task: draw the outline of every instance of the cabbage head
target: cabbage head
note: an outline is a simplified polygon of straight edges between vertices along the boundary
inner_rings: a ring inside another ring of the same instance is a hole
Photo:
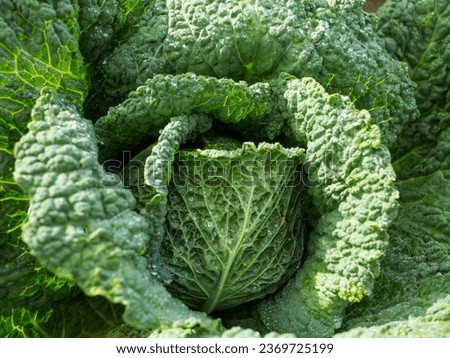
[[[249,141],[238,147],[228,144],[221,146],[217,140],[209,149],[182,150],[177,153],[168,194],[168,206],[165,224],[165,235],[161,244],[161,255],[171,274],[170,292],[190,306],[208,312],[229,308],[260,298],[277,290],[299,267],[303,249],[302,200],[305,201],[300,164],[304,156],[304,150],[299,148],[285,148],[278,144],[261,143],[257,146]],[[151,200],[148,187],[136,188],[136,184],[143,183],[135,180],[134,185],[140,201]],[[130,162],[135,166],[139,159]]]

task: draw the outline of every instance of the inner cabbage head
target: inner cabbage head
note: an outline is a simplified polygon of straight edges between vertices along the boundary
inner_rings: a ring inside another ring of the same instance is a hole
[[[217,149],[181,150],[173,168],[173,178],[169,193],[169,205],[166,223],[166,235],[161,248],[162,255],[174,278],[168,289],[191,307],[207,312],[229,308],[264,296],[277,290],[299,266],[303,250],[302,202],[305,198],[300,167],[304,152],[298,148],[287,149],[278,144],[263,143],[256,147],[253,143],[244,143],[242,147],[232,150]]]

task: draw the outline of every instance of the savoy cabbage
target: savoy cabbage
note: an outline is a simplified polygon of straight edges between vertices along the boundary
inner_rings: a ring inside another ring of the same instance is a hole
[[[450,6],[446,0],[388,0],[374,15],[363,11],[364,0],[217,1],[213,0],[120,0],[106,1],[84,0],[0,0],[0,336],[5,337],[137,337],[259,337],[263,336],[330,337],[450,337],[450,161],[450,110],[449,106]]]

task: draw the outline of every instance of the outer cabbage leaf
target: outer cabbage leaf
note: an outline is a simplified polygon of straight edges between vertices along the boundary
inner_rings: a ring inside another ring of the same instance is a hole
[[[31,109],[43,86],[51,86],[80,108],[87,92],[86,73],[78,47],[79,32],[76,7],[69,1],[50,1],[20,0],[14,1],[0,0],[0,27],[0,213],[0,314],[2,322],[15,316],[15,328],[27,330],[26,322],[21,322],[19,318],[28,316],[33,317],[33,322],[47,321],[48,317],[46,308],[43,313],[40,309],[53,301],[74,293],[74,283],[57,277],[37,263],[20,238],[21,233],[20,228],[27,218],[26,212],[29,204],[28,195],[19,188],[13,179],[14,158],[13,153],[14,145],[25,132]],[[3,325],[0,328],[0,335],[7,334]],[[25,313],[15,314],[18,309]]]
[[[171,279],[170,274],[167,270],[161,258],[161,243],[165,235],[164,224],[166,220],[168,205],[169,184],[172,178],[172,165],[180,145],[190,139],[194,139],[198,135],[210,130],[212,120],[209,117],[201,115],[190,115],[188,116],[179,116],[172,118],[170,123],[165,126],[160,135],[156,144],[151,147],[151,152],[149,156],[145,158],[145,165],[137,166],[137,176],[130,178],[129,183],[139,195],[137,197],[140,202],[142,207],[140,212],[146,217],[149,225],[149,232],[150,240],[148,246],[148,258],[152,274],[158,277],[161,282],[169,283]],[[130,164],[133,166],[140,163],[135,159]],[[144,155],[148,151],[144,150]]]
[[[195,320],[191,320],[180,325],[175,324],[173,327],[165,330],[155,330],[148,335],[149,338],[264,338],[292,338],[295,336],[288,334],[280,334],[276,332],[273,332],[263,335],[251,329],[245,329],[237,326],[226,330],[219,324],[217,324],[217,330],[213,331],[209,328],[203,327],[201,322]]]
[[[450,281],[449,268],[450,236],[449,225],[450,221],[449,162],[450,147],[449,114],[449,35],[448,17],[450,8],[447,1],[391,1],[379,10],[379,31],[387,36],[385,46],[399,58],[409,62],[412,78],[417,82],[416,96],[421,115],[416,125],[406,128],[396,148],[397,159],[394,163],[398,178],[397,185],[400,191],[400,205],[398,217],[389,231],[391,237],[389,249],[381,264],[382,270],[375,286],[373,295],[348,310],[347,319],[338,337],[450,337]]]
[[[262,143],[257,147],[251,142],[233,150],[206,149],[202,150],[183,150],[178,154],[168,198],[169,209],[166,224],[166,236],[162,244],[162,255],[170,270],[173,280],[169,287],[170,292],[191,306],[206,312],[227,308],[262,297],[277,290],[298,269],[303,250],[303,230],[302,215],[305,198],[300,169],[304,150],[297,148],[284,148],[279,144]]]
[[[449,112],[449,73],[448,62],[449,34],[448,18],[450,9],[447,1],[390,1],[380,11],[380,31],[388,36],[385,46],[397,56],[409,62],[413,79],[418,83],[416,95],[421,113],[418,123],[410,128],[406,128],[396,148],[397,159],[394,163],[398,178],[397,185],[400,191],[400,203],[399,214],[389,231],[391,237],[389,249],[381,264],[382,270],[374,289],[373,295],[348,310],[347,319],[338,337],[450,337],[450,280],[449,269],[450,236],[449,225],[450,221],[449,162],[450,147]]]
[[[184,114],[199,113],[209,114],[223,122],[239,122],[242,118],[253,117],[260,118],[271,110],[270,103],[270,93],[268,84],[258,83],[251,86],[244,82],[236,82],[230,79],[219,79],[212,77],[198,76],[190,73],[182,75],[158,75],[149,80],[135,91],[121,104],[110,109],[107,115],[99,119],[96,123],[96,132],[99,139],[103,156],[107,157],[122,149],[134,146],[150,136],[157,136],[162,128],[169,122],[171,117]],[[272,123],[268,125],[267,121],[260,124],[260,127],[268,127],[268,131],[276,133],[282,127],[282,121],[273,119]],[[253,123],[247,121],[247,126],[254,129]]]
[[[79,11],[78,21],[80,25],[81,34],[80,39],[80,48],[86,62],[91,63],[96,61],[105,52],[116,44],[127,39],[135,30],[140,20],[151,8],[154,0],[111,0],[107,1],[97,0],[77,0]]]
[[[415,94],[417,105],[421,113],[421,119],[410,126],[406,127],[395,147],[395,151],[402,155],[424,142],[435,141],[441,131],[450,125],[450,96],[449,92],[450,80],[450,3],[446,0],[390,0],[377,11],[378,27],[380,38],[387,50],[397,58],[408,63],[412,80],[418,84]]]
[[[309,181],[309,191],[318,214],[316,222],[312,223],[313,230],[307,240],[307,257],[297,275],[274,297],[262,301],[258,308],[262,322],[270,330],[294,333],[298,336],[331,336],[340,325],[348,302],[357,302],[372,292],[375,277],[379,275],[379,259],[385,254],[388,239],[387,228],[396,215],[398,193],[394,186],[395,173],[390,163],[390,153],[382,143],[380,129],[371,123],[368,111],[357,111],[349,98],[336,94],[329,94],[312,78],[286,78],[279,88],[287,88],[280,100],[280,106],[284,109],[294,137],[299,143],[306,143],[306,163]]]
[[[92,35],[88,33],[81,39],[86,41],[86,45],[82,48],[91,49],[92,36],[99,38],[93,40],[99,42],[105,31],[111,45],[106,52],[98,53],[91,69],[93,74],[92,79],[94,91],[92,91],[90,101],[87,105],[87,111],[95,118],[106,113],[110,107],[121,102],[130,91],[134,90],[152,76],[144,78],[135,69],[138,62],[144,67],[150,67],[154,68],[150,73],[170,73],[164,60],[160,44],[164,41],[167,31],[166,5],[164,0],[137,1],[133,0],[113,0],[106,2],[98,3],[85,7],[86,14],[81,23],[87,25],[87,30],[92,25],[98,31]],[[134,18],[134,13],[128,18],[121,9],[128,3],[140,3],[141,13],[137,12],[138,18]],[[111,54],[117,52],[120,47],[123,56],[119,61],[111,60]],[[130,26],[126,26],[114,36],[113,33],[124,19]],[[145,38],[145,47],[141,42],[136,48],[132,38]],[[105,12],[109,15],[105,18],[111,22],[105,27],[103,17],[99,15]],[[94,14],[100,12],[97,16],[92,16],[92,9],[94,9]],[[117,2],[111,8],[110,2]],[[142,10],[142,4],[149,5]],[[110,80],[107,85],[105,81],[106,77]],[[123,5],[118,7],[117,1]],[[120,92],[120,98],[116,93]]]
[[[89,64],[89,80],[91,85],[88,97],[84,103],[85,115],[91,118],[98,118],[98,111],[105,113],[110,105],[110,103],[106,103],[101,93],[98,89],[100,85],[98,79],[99,75],[98,70],[106,63],[105,54],[109,54],[115,47],[124,42],[133,34],[137,31],[143,18],[151,18],[153,15],[153,6],[154,0],[76,0],[79,9],[78,20],[80,28],[80,37],[79,42],[80,50],[84,57],[85,63]]]
[[[450,156],[450,127],[440,134],[437,144],[423,145],[414,149],[394,163],[399,178],[397,185],[400,191],[400,205],[398,217],[390,229],[390,244],[386,257],[381,261],[382,272],[375,285],[373,295],[349,309],[347,320],[339,337],[450,337]]]
[[[112,304],[103,298],[86,298],[83,294],[80,293],[65,297],[62,300],[50,302],[45,306],[37,307],[32,310],[26,308],[25,306],[12,308],[8,316],[0,317],[0,336],[5,338],[54,337],[101,337],[121,323],[121,316],[123,312],[123,306]]]
[[[107,337],[116,338],[134,338],[138,337],[161,338],[260,338],[264,337],[271,338],[293,338],[293,335],[287,334],[280,334],[276,332],[271,332],[263,336],[259,333],[250,329],[246,329],[239,327],[233,327],[229,329],[226,329],[221,325],[220,320],[216,320],[214,326],[209,325],[205,325],[205,321],[199,320],[194,318],[183,322],[175,322],[172,326],[161,329],[156,329],[151,331],[145,330],[138,330],[126,325],[121,325],[109,331]]]
[[[246,81],[250,83],[263,82],[284,72],[300,77],[308,76],[316,78],[329,91],[349,95],[358,108],[370,109],[372,122],[380,125],[385,143],[392,144],[404,123],[414,120],[416,113],[413,87],[405,65],[393,59],[377,41],[377,35],[367,14],[362,10],[364,0],[342,1],[310,0],[298,1],[283,1],[255,0],[243,2],[238,0],[217,1],[197,0],[192,1],[170,0],[158,2],[156,15],[144,22],[136,33],[104,59],[99,70],[103,75],[99,84],[108,102],[122,99],[126,94],[158,73],[169,73],[178,74],[191,72],[202,75]]]
[[[56,271],[59,275],[72,279],[90,296],[104,295],[111,303],[119,303],[125,306],[124,320],[137,327],[157,327],[171,324],[175,321],[197,317],[204,320],[203,314],[193,312],[169,294],[151,275],[144,255],[148,239],[148,226],[145,218],[133,211],[135,200],[131,193],[111,180],[97,161],[97,150],[95,134],[92,124],[80,116],[75,107],[51,91],[46,91],[39,99],[32,113],[33,121],[28,124],[29,132],[22,137],[15,151],[16,159],[15,179],[31,198],[28,221],[24,226],[23,240],[28,244],[34,254],[49,268]],[[114,182],[114,186],[107,185]]]

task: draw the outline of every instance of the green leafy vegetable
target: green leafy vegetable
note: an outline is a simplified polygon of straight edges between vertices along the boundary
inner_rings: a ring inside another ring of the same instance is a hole
[[[32,310],[22,307],[16,307],[12,308],[9,314],[0,317],[0,326],[2,337],[12,338],[65,337],[103,337],[120,324],[123,311],[123,306],[112,304],[105,299],[96,297],[86,299],[82,294],[78,293],[71,296],[67,296],[57,301],[46,300],[52,303],[44,307],[36,307]]]
[[[315,78],[330,91],[349,95],[359,108],[364,108],[372,111],[372,122],[380,125],[384,133],[383,142],[391,144],[396,140],[396,135],[405,122],[413,120],[416,110],[412,86],[405,65],[392,59],[376,40],[377,36],[368,17],[362,10],[363,1],[290,0],[284,1],[255,0],[243,2],[238,0],[216,1],[197,0],[191,1],[169,0],[157,1],[154,12],[146,15],[141,27],[125,42],[106,55],[99,67],[99,84],[108,101],[115,102],[156,74],[165,73],[179,74],[189,72],[219,78],[231,78],[235,80],[244,80],[251,84],[273,78],[284,72],[300,77],[309,76]]]
[[[427,145],[416,148],[394,163],[399,176],[400,204],[399,215],[389,231],[391,241],[387,255],[381,262],[381,275],[377,282],[372,296],[350,310],[344,329],[351,329],[339,336],[410,337],[448,337],[450,330],[450,214],[450,130],[446,129],[440,136],[437,145]]]
[[[424,142],[435,140],[441,131],[448,127],[450,123],[449,87],[450,79],[450,70],[448,64],[450,60],[450,24],[448,20],[450,16],[450,4],[445,0],[390,0],[376,13],[379,18],[378,30],[383,36],[383,42],[388,50],[397,58],[409,64],[411,77],[417,85],[416,94],[417,106],[421,113],[421,119],[407,127],[395,147],[397,152],[403,154]]]
[[[27,219],[29,196],[18,187],[13,178],[14,162],[14,145],[26,131],[31,109],[39,95],[41,88],[48,86],[55,88],[80,109],[87,94],[87,82],[85,68],[78,48],[79,30],[77,19],[77,9],[68,1],[53,2],[49,1],[16,1],[0,0],[0,29],[0,252],[0,316],[15,316],[18,329],[26,329],[20,326],[20,318],[25,317],[32,317],[32,321],[38,324],[48,320],[48,309],[39,310],[64,296],[73,294],[74,283],[58,277],[40,265],[21,240],[21,227]],[[9,330],[0,323],[0,335],[7,335]]]
[[[161,279],[170,282],[169,274],[165,271],[164,264],[161,259],[160,250],[161,243],[165,235],[163,227],[166,219],[168,200],[168,186],[172,180],[171,166],[175,158],[175,155],[180,145],[186,141],[191,137],[195,138],[197,135],[207,131],[211,126],[211,122],[208,117],[196,115],[182,116],[172,118],[172,121],[162,130],[157,143],[152,149],[151,154],[147,159],[143,168],[143,173],[138,173],[137,180],[143,180],[132,184],[136,185],[139,193],[139,187],[144,184],[151,186],[150,193],[148,189],[144,187],[143,197],[138,196],[143,206],[141,213],[145,215],[149,224],[150,239],[149,246],[149,260],[153,275],[159,275]]]
[[[144,254],[148,240],[147,221],[132,210],[136,202],[131,193],[121,186],[108,186],[109,178],[97,161],[96,141],[92,123],[80,117],[75,108],[53,93],[47,91],[39,99],[33,110],[33,120],[29,125],[29,132],[23,137],[16,149],[16,161],[15,179],[32,198],[29,218],[25,225],[23,239],[48,268],[56,270],[59,275],[75,280],[88,295],[102,295],[112,302],[126,305],[125,318],[129,323],[147,327],[156,326],[194,315],[180,302],[173,299],[162,286],[150,274]]]
[[[387,248],[387,227],[395,217],[397,192],[394,186],[395,174],[390,163],[390,154],[382,142],[379,128],[371,124],[368,112],[356,110],[348,98],[336,94],[330,95],[316,82],[310,78],[303,79],[286,79],[286,91],[280,100],[285,109],[294,136],[298,141],[307,143],[305,157],[309,177],[309,191],[319,215],[309,238],[307,259],[295,278],[274,299],[261,302],[259,309],[263,323],[272,330],[292,332],[300,336],[330,336],[339,325],[347,302],[357,302],[371,293],[374,280],[379,271],[378,261]]]
[[[303,157],[303,149],[284,149],[278,144],[261,144],[257,147],[252,143],[244,143],[243,147],[233,150],[210,149],[180,152],[174,171],[173,183],[169,192],[169,209],[165,240],[161,251],[173,276],[173,282],[170,286],[170,291],[190,305],[207,312],[230,307],[262,297],[277,290],[298,267],[303,249],[302,205],[301,200],[301,176],[297,168]]]
[[[154,1],[152,0],[115,0],[109,1],[87,0],[78,0],[78,5],[79,9],[78,20],[81,31],[80,42],[80,49],[85,59],[90,63],[95,63],[99,57],[119,43],[125,41],[134,31],[138,27],[138,23],[141,18],[147,11],[151,12],[151,7]]]
[[[211,0],[80,0],[74,1],[0,0],[0,311],[0,337],[450,337],[450,228],[449,156],[450,150],[449,29],[450,6],[446,0],[389,0],[375,13],[365,13],[364,0],[215,1]]]
[[[197,113],[210,114],[225,122],[237,122],[250,115],[260,117],[269,111],[270,107],[268,85],[259,83],[250,86],[244,82],[235,82],[229,79],[218,79],[188,73],[184,75],[157,75],[129,95],[128,99],[121,104],[110,109],[107,115],[99,119],[96,124],[96,132],[104,149],[104,155],[112,155],[120,148],[138,143],[150,135],[156,136],[166,123],[175,115]],[[281,122],[277,127],[281,127]]]
[[[449,289],[449,263],[450,237],[449,226],[450,218],[449,167],[450,142],[448,97],[449,91],[448,42],[450,7],[447,1],[418,1],[389,1],[380,11],[379,31],[384,34],[386,47],[397,57],[407,61],[411,69],[411,76],[417,84],[416,98],[421,115],[416,124],[406,128],[395,149],[397,158],[393,164],[398,176],[397,186],[400,192],[400,204],[399,213],[389,232],[391,238],[387,255],[381,262],[381,274],[375,286],[373,295],[349,310],[347,320],[338,336],[351,337],[448,337],[450,332]]]

